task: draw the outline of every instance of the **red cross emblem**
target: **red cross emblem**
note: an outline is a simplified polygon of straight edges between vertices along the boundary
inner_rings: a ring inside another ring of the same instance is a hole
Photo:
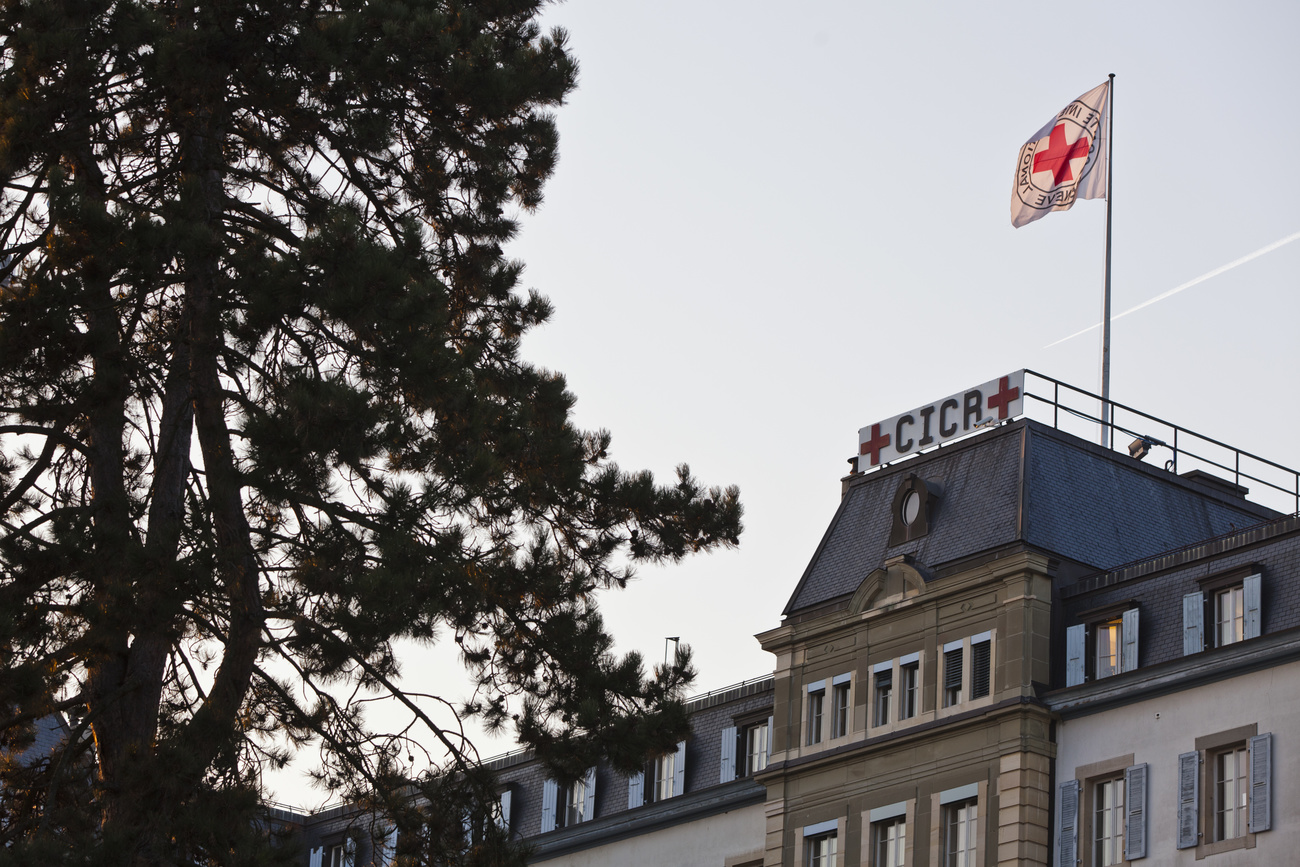
[[[1070,164],[1071,160],[1088,155],[1092,143],[1085,134],[1071,145],[1067,145],[1065,138],[1065,124],[1061,121],[1051,131],[1047,148],[1035,152],[1033,162],[1033,173],[1048,171],[1053,172],[1053,185],[1058,186],[1064,182],[1074,180]]]
[[[872,424],[871,440],[860,444],[860,455],[870,454],[871,460],[871,466],[876,466],[879,462],[879,451],[891,443],[890,435],[881,433],[879,424]]]
[[[988,398],[989,409],[997,409],[999,421],[1008,418],[1010,404],[1020,397],[1020,388],[1009,388],[1009,377],[1005,376],[1000,379],[998,392]]]

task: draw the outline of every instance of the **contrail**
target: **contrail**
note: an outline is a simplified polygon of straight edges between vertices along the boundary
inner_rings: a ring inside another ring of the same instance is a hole
[[[1300,232],[1296,232],[1249,254],[1217,268],[1113,316],[1112,321],[1119,319],[1172,296],[1205,281],[1217,276],[1275,250],[1287,244],[1300,239]],[[1101,323],[1097,323],[1058,340],[1043,347],[1050,348],[1101,327]]]

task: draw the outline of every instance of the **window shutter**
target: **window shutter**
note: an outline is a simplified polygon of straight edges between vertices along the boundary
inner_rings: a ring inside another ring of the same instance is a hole
[[[310,867],[322,867],[323,847],[315,847],[310,850],[310,854],[309,863]]]
[[[1179,755],[1177,844],[1175,848],[1182,849],[1196,846],[1198,841],[1199,771],[1200,753],[1194,751]]]
[[[462,824],[463,838],[467,846],[473,846],[473,823],[469,812],[462,815]]]
[[[1061,814],[1059,844],[1059,867],[1073,867],[1077,859],[1077,838],[1079,781],[1070,780],[1060,785],[1059,798]]]
[[[962,680],[962,648],[944,651],[944,689],[960,688]]]
[[[558,787],[555,781],[549,779],[544,781],[541,821],[541,832],[545,833],[554,830],[556,826],[556,814]]]
[[[498,826],[503,830],[509,832],[511,824],[511,813],[512,793],[510,789],[506,789],[499,795],[499,809],[497,819]]]
[[[972,699],[984,698],[990,694],[991,682],[991,640],[972,644],[972,678],[971,695]]]
[[[1183,597],[1183,652],[1185,656],[1200,652],[1204,649],[1204,597],[1202,592],[1188,594]]]
[[[1128,767],[1125,772],[1125,821],[1124,858],[1129,861],[1146,857],[1147,824],[1146,819],[1147,785],[1148,765],[1144,763]]]
[[[674,763],[673,796],[678,796],[684,793],[684,789],[686,766],[686,741],[684,740],[679,742]]]
[[[354,838],[348,837],[343,840],[343,863],[344,867],[354,867],[356,860],[356,856],[357,844]]]
[[[1271,732],[1249,738],[1250,762],[1249,824],[1251,832],[1256,833],[1269,830],[1271,826]]]
[[[1136,670],[1138,666],[1138,609],[1134,608],[1125,611],[1122,620],[1122,671],[1127,672]]]
[[[1243,635],[1245,639],[1255,638],[1261,636],[1262,618],[1262,579],[1260,573],[1245,578],[1243,582],[1243,599],[1244,605],[1243,628]]]
[[[774,717],[770,715],[768,719],[767,742],[767,757],[770,759],[772,751],[772,746],[774,738]]]
[[[397,840],[397,828],[392,828],[385,837],[382,843],[378,861],[378,867],[389,867],[395,860]]]
[[[721,752],[720,783],[732,782],[737,776],[736,760],[737,756],[737,726],[728,726],[723,729],[721,735]]]
[[[1066,634],[1066,686],[1078,685],[1084,682],[1084,668],[1086,637],[1086,627],[1083,623],[1068,627]]]
[[[639,772],[628,778],[628,808],[631,809],[638,807],[644,804],[644,780],[645,776],[644,772]]]

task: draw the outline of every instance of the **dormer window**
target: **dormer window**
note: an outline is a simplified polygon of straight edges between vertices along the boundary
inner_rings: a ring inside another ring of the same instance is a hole
[[[893,504],[893,521],[889,543],[891,547],[925,536],[929,531],[929,524],[940,496],[940,487],[935,483],[926,481],[912,473],[907,475],[896,492]]]

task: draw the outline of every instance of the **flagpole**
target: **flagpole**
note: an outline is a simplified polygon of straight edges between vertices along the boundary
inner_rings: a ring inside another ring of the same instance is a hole
[[[1111,311],[1111,239],[1113,194],[1112,179],[1113,149],[1113,92],[1115,73],[1110,73],[1107,98],[1107,156],[1105,266],[1102,321],[1101,393],[1102,399],[1101,422],[1101,445],[1113,448],[1113,429],[1109,396]]]

